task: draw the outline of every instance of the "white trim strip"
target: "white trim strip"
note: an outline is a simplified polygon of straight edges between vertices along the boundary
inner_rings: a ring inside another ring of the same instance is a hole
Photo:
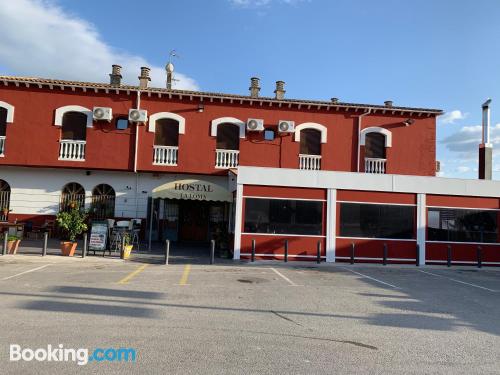
[[[342,201],[338,200],[337,203],[345,203],[362,204],[381,205],[401,206],[407,206],[414,207],[418,205],[416,204],[396,203],[392,203],[376,202],[372,202],[352,201]]]
[[[428,205],[425,207],[429,208],[433,208],[452,209],[473,210],[480,211],[500,211],[500,210],[498,207],[497,209],[491,208],[478,208],[464,207],[460,207],[442,206],[438,206]],[[468,198],[472,198],[469,196],[465,197]]]
[[[445,276],[433,273],[426,271],[420,270],[416,270],[419,272],[430,275],[447,279],[458,283],[474,287],[492,292],[498,292],[495,290],[491,289],[481,286],[475,284],[469,283],[452,278]]]
[[[500,245],[500,243],[490,243],[472,242],[462,242],[444,241],[428,241],[427,239],[426,243],[448,244],[454,244],[473,245],[489,245],[496,246]]]
[[[417,260],[413,258],[387,258],[387,260],[392,261],[409,261],[414,262]],[[383,258],[363,257],[357,257],[355,256],[354,260],[378,260],[383,261]],[[349,260],[352,258],[350,257],[345,257],[337,256],[336,259],[344,259]]]
[[[289,200],[308,201],[316,201],[325,202],[328,200],[324,199],[319,199],[299,198],[290,198],[276,197],[252,196],[248,195],[244,195],[243,198],[247,198],[264,199],[283,200]]]
[[[380,238],[376,238],[356,237],[350,237],[338,236],[335,238],[340,239],[348,239],[363,240],[367,240],[386,241],[396,241],[411,242],[415,242],[418,240],[414,239],[400,239]]]
[[[19,276],[36,271],[47,267],[51,265],[52,264],[47,264],[43,266],[42,266],[32,269],[16,274],[11,276],[7,277],[1,279],[2,281],[11,279],[15,277]]]
[[[274,268],[269,268],[283,279],[288,282],[291,286],[300,286],[296,284],[287,277]]]
[[[355,271],[345,267],[339,267],[341,268],[358,275],[363,277],[369,279],[387,286],[391,287],[395,289],[400,289],[400,288],[396,286],[385,282],[369,276]]]
[[[296,255],[288,254],[288,258],[309,258],[316,259],[317,257],[318,256],[312,255]],[[284,254],[272,254],[256,253],[255,256],[264,257],[283,257],[284,259]],[[251,256],[251,253],[240,253],[240,255],[245,256]],[[326,259],[326,257],[324,256],[319,257],[322,259]]]
[[[456,260],[452,260],[451,264],[458,264],[458,265],[462,264],[466,264],[477,265],[477,261],[468,261],[462,260],[464,261]],[[447,260],[438,260],[426,259],[426,263],[439,263],[446,264],[447,262]],[[482,264],[485,265],[491,264],[492,265],[500,265],[500,262],[492,262],[482,261]]]
[[[323,235],[313,235],[293,234],[287,234],[267,233],[248,233],[244,232],[240,234],[243,235],[247,235],[266,236],[275,236],[294,237],[307,237],[320,238],[324,238],[327,236]]]

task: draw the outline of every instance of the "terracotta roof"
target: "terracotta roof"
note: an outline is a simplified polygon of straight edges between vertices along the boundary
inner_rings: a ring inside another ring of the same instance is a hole
[[[312,100],[296,99],[277,99],[273,97],[260,97],[254,98],[249,96],[221,93],[171,89],[149,87],[141,90],[138,86],[125,85],[115,86],[111,84],[51,79],[31,77],[5,76],[0,76],[0,81],[7,85],[11,83],[18,85],[23,84],[27,86],[33,85],[54,87],[60,87],[87,88],[96,90],[121,91],[134,91],[139,90],[146,93],[152,93],[163,95],[185,97],[195,97],[212,100],[214,99],[257,103],[262,102],[270,103],[268,105],[289,106],[324,107],[328,108],[347,109],[353,108],[357,110],[359,109],[385,112],[407,112],[419,114],[434,115],[440,115],[444,112],[439,109],[391,106],[355,103],[339,102]]]

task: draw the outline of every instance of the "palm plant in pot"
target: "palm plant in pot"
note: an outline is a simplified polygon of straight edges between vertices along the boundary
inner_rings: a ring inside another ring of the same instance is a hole
[[[61,242],[61,251],[63,256],[73,256],[77,246],[76,238],[87,230],[87,226],[86,222],[87,214],[74,205],[75,206],[70,206],[70,210],[66,212],[60,212],[57,216],[56,221],[62,233]]]

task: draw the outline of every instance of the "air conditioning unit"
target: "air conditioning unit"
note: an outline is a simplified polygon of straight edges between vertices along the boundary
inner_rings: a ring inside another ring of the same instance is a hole
[[[129,112],[128,120],[131,122],[146,122],[148,118],[147,117],[147,112],[146,110],[138,109],[130,109]]]
[[[278,131],[281,133],[293,133],[295,130],[295,123],[294,121],[284,120],[280,120],[278,123]]]
[[[249,131],[263,131],[264,129],[264,121],[261,119],[256,119],[250,118],[252,119],[248,119],[246,129]]]
[[[113,117],[112,114],[112,108],[106,107],[94,107],[93,110],[93,120],[96,121],[102,120],[111,121]]]

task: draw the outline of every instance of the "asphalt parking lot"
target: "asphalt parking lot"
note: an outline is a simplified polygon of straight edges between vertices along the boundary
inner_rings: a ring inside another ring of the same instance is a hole
[[[295,263],[229,263],[216,265],[188,264],[163,265],[96,257],[73,258],[20,255],[0,257],[0,333],[0,367],[5,374],[55,374],[81,371],[99,373],[249,374],[384,373],[500,373],[500,270],[491,268],[461,268],[364,265]],[[10,344],[33,349],[63,344],[64,348],[134,348],[137,354],[136,362],[90,362],[84,366],[71,362],[9,361]]]

